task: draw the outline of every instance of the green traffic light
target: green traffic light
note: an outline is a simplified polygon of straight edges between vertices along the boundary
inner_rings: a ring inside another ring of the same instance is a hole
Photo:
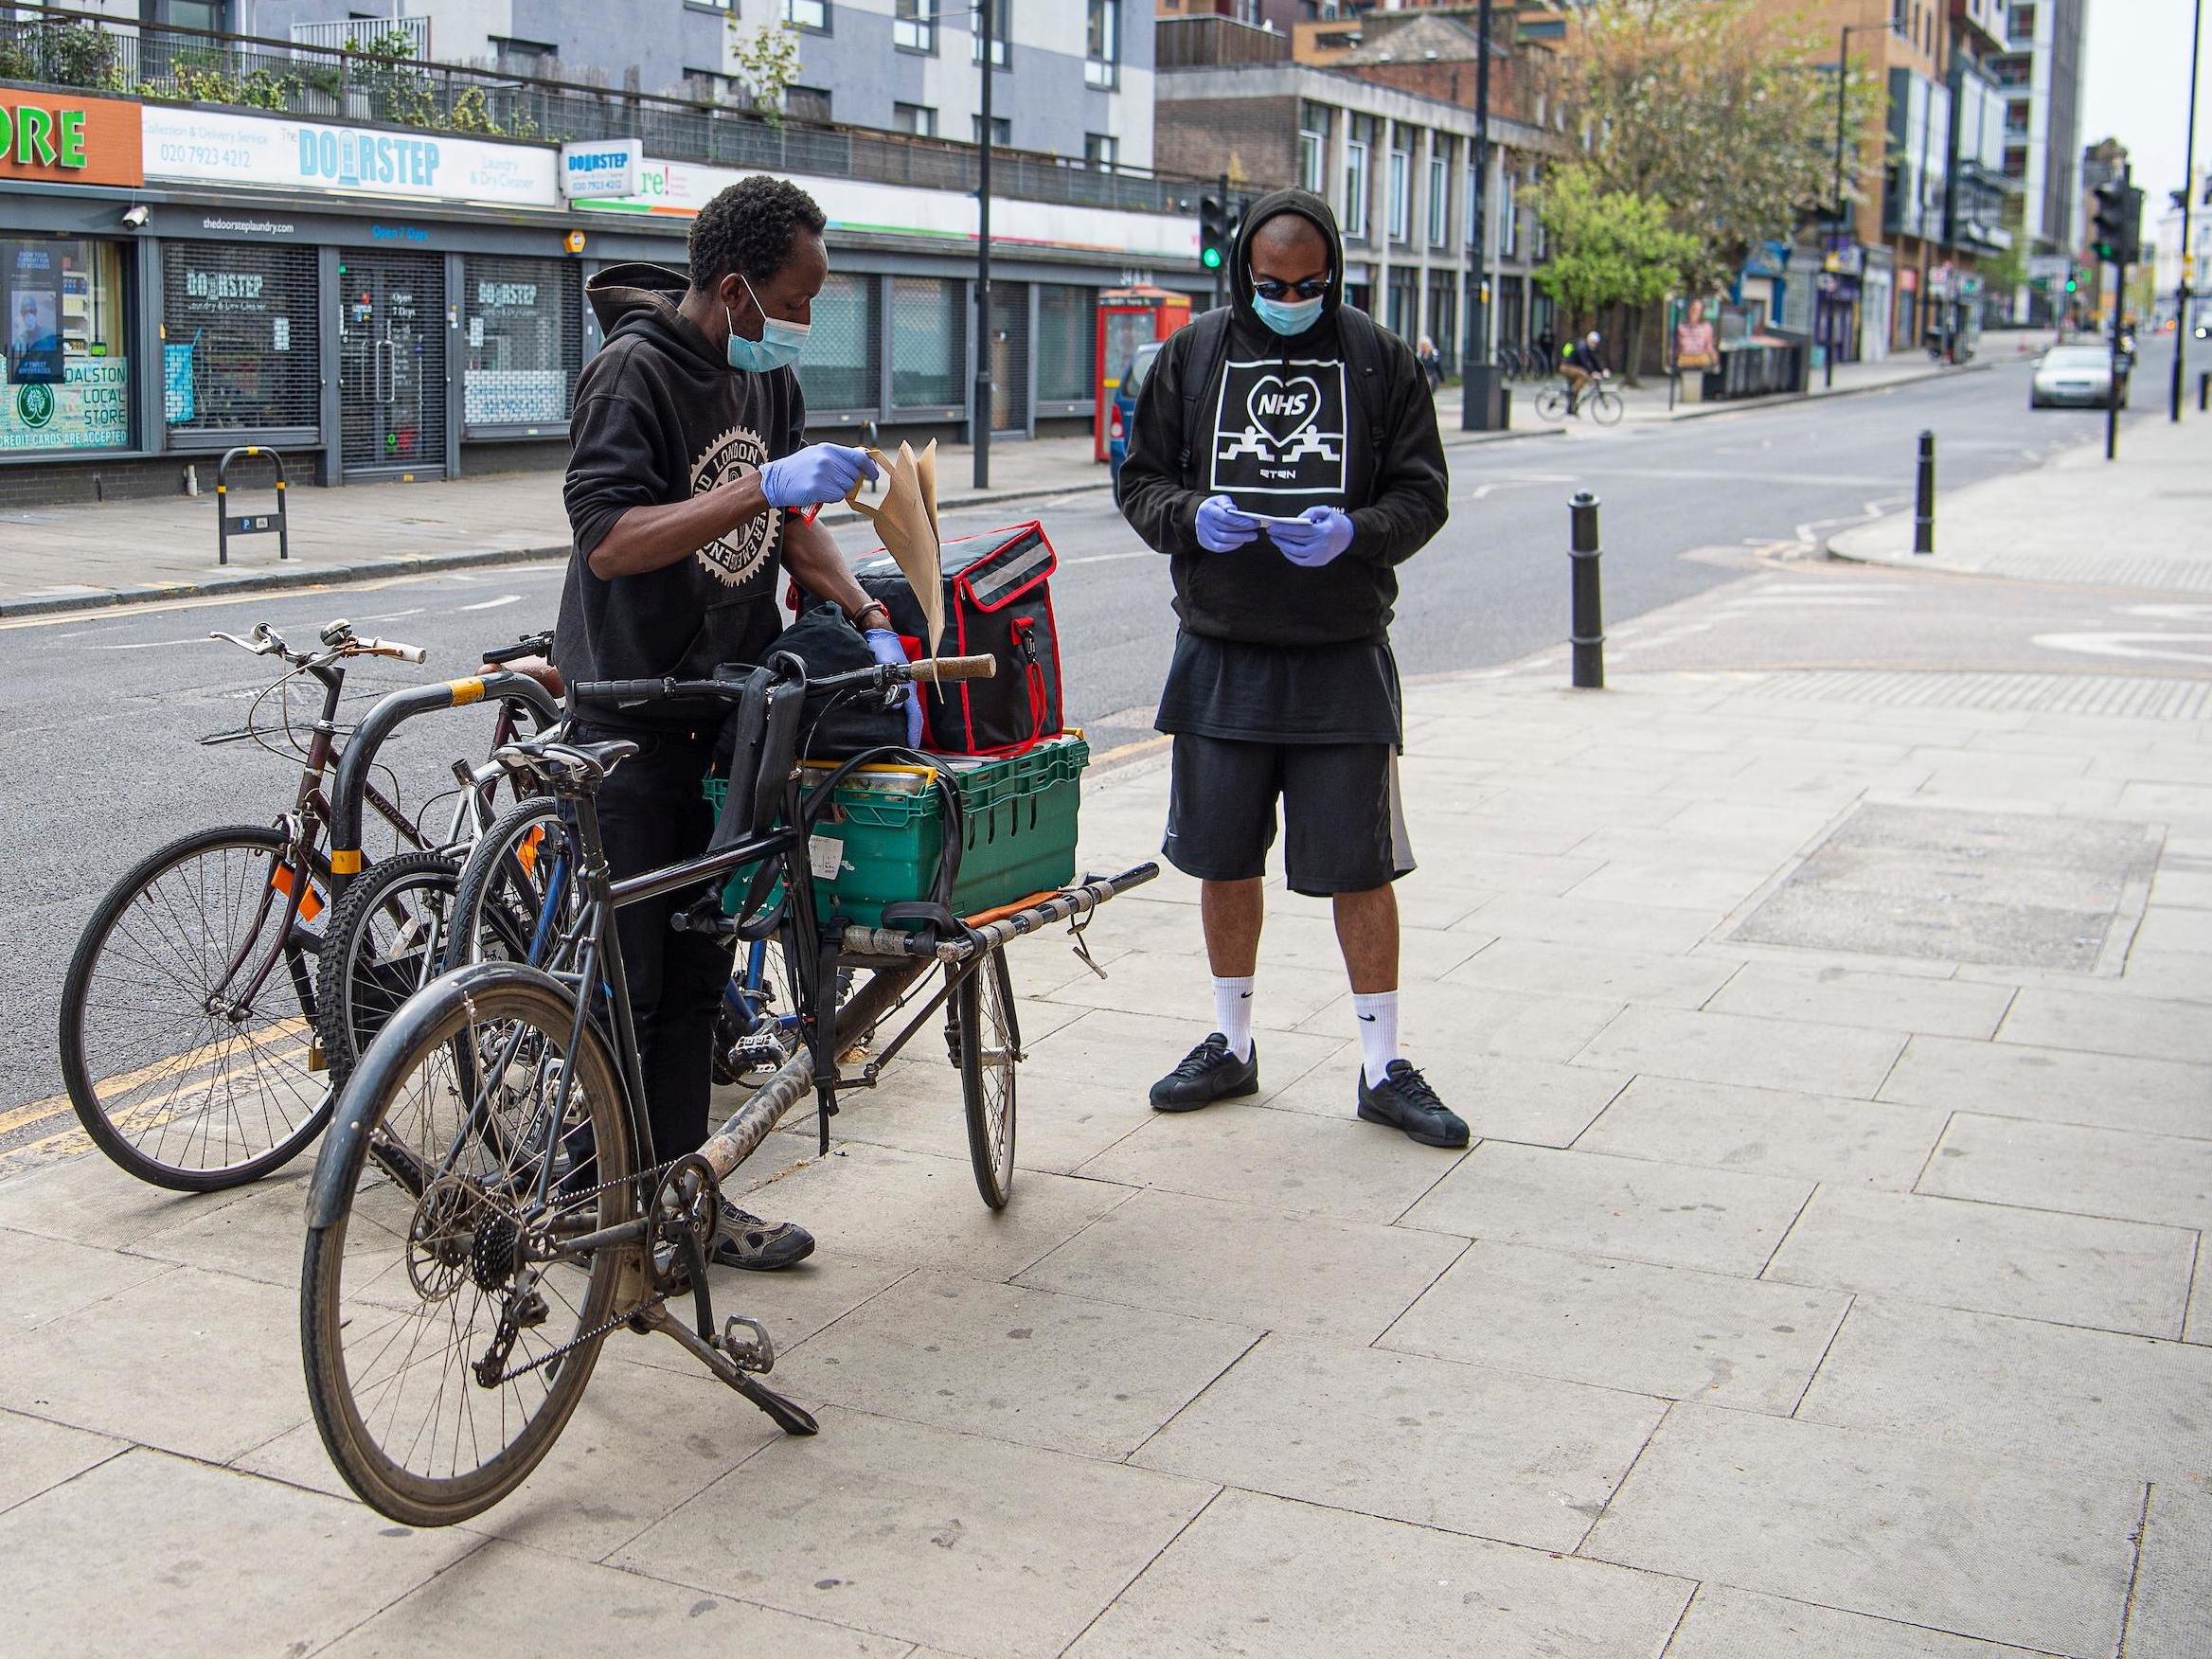
[[[1208,247],[1202,252],[1202,265],[1210,270],[1220,268],[1223,262],[1221,249]]]
[[[2078,280],[2070,276],[2065,283],[2066,292],[2070,294],[2078,292]]]

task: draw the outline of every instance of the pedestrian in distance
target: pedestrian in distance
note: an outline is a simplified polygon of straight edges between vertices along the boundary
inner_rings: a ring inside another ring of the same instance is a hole
[[[1567,384],[1567,415],[1577,414],[1581,395],[1594,381],[1607,372],[1602,337],[1594,326],[1579,341],[1570,341],[1565,349],[1570,354],[1562,360],[1561,369]]]
[[[1447,473],[1431,390],[1412,349],[1343,301],[1343,246],[1331,210],[1317,195],[1289,189],[1263,197],[1244,219],[1229,261],[1234,300],[1172,335],[1144,384],[1123,475],[1122,511],[1143,541],[1168,558],[1180,627],[1156,724],[1174,739],[1165,857],[1202,883],[1201,914],[1212,976],[1214,1028],[1151,1090],[1155,1110],[1183,1112],[1258,1092],[1259,1057],[1252,1036],[1265,863],[1282,813],[1289,883],[1295,892],[1330,898],[1363,1053],[1353,1110],[1429,1146],[1463,1148],[1469,1131],[1399,1048],[1397,880],[1415,867],[1400,808],[1397,760],[1403,740],[1399,681],[1386,633],[1398,592],[1395,568],[1432,540],[1448,517]]]
[[[1433,393],[1440,387],[1445,378],[1439,352],[1432,337],[1425,334],[1420,337],[1416,349],[1417,359]]]
[[[709,678],[720,664],[761,662],[782,629],[777,567],[846,610],[882,659],[900,649],[884,608],[863,594],[828,534],[793,510],[839,499],[878,470],[863,450],[806,442],[804,400],[794,369],[811,326],[811,303],[828,278],[824,214],[810,195],[791,183],[757,175],[731,185],[702,209],[688,233],[688,276],[645,263],[610,267],[586,285],[606,340],[577,383],[564,498],[574,538],[552,655],[565,680]],[[669,925],[676,896],[623,907],[616,927],[636,1025],[654,1155],[666,1161],[694,1151],[705,1140],[716,1014],[733,966],[727,944]],[[594,712],[584,740],[626,738],[641,746],[600,785],[597,802],[612,876],[617,881],[705,854],[714,821],[702,792],[725,708],[662,703],[626,718]],[[785,1268],[811,1254],[814,1240],[794,1222],[768,1223],[724,1201],[711,1259],[745,1269]]]

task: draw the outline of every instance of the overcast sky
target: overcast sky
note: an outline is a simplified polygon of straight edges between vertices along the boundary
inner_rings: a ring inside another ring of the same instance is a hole
[[[2114,135],[2130,149],[2136,185],[2145,188],[2147,221],[2165,208],[2167,192],[2182,185],[2187,132],[2191,16],[2198,0],[2087,0],[2086,56],[2080,137],[2084,147]],[[2207,16],[2200,79],[2195,157],[2200,171],[2212,164],[2212,16]]]

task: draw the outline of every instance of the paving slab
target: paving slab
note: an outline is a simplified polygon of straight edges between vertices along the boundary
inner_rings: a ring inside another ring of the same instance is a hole
[[[619,1553],[613,1562],[699,1589],[987,1659],[1060,1653],[1213,1495],[1209,1486],[1147,1471],[829,1407],[816,1438],[777,1440]]]
[[[1187,964],[1197,990],[1190,1012],[1170,1017],[1095,1009],[1029,1047],[1022,1071],[1025,1088],[1033,1073],[1066,1078],[1126,1093],[1131,1099],[1145,1101],[1151,1084],[1170,1070],[1212,1027],[1210,990],[1203,961]],[[1258,1044],[1261,1053],[1259,1103],[1291,1085],[1317,1066],[1357,1047],[1347,1033],[1262,1031]],[[1267,994],[1263,978],[1256,1001]]]
[[[1849,1429],[1686,1404],[1673,1407],[1582,1548],[1586,1556],[2018,1646],[2081,1656],[2114,1651],[2127,1593],[2143,1488],[2135,1481],[2040,1468]]]
[[[2167,1338],[2179,1336],[2197,1239],[2182,1229],[1936,1198],[1823,1186],[1813,1198],[1763,1275],[1777,1282],[1828,1286],[1955,1308]]]
[[[1577,1151],[1818,1181],[1836,1181],[1900,1190],[1912,1188],[1945,1126],[1943,1110],[1642,1076],[1630,1084],[1574,1144]]]
[[[1774,863],[1723,865],[1706,861],[1660,862],[1649,852],[1642,858],[1617,860],[1570,890],[1570,897],[1593,901],[1632,901],[1709,914],[1731,911],[1757,893],[1774,874]]]
[[[1463,1659],[1467,1655],[1546,1654],[1547,1659],[1611,1659],[1659,1652],[1691,1589],[1678,1580],[1250,1493],[1226,1491],[1215,1501],[1070,1650],[1070,1659],[1260,1654],[1281,1659],[1338,1659],[1352,1653],[1390,1654],[1395,1659]]]
[[[1850,1300],[1845,1293],[1770,1284],[1740,1277],[1543,1250],[1479,1239],[1379,1340],[1377,1346],[1670,1399],[1689,1399],[1785,1416],[1796,1405]]]
[[[2154,951],[2202,954],[2212,953],[2212,910],[2190,908],[2154,902],[2147,906],[2133,940],[2136,946]]]
[[[2022,990],[1999,1034],[2001,1041],[2062,1049],[2082,1049],[2149,1058],[2212,1063],[2212,1008],[2202,1002],[2154,1000],[2136,996],[2120,997],[2097,992],[2076,992],[2033,986]]]
[[[2154,998],[2212,1003],[2212,954],[2150,949],[2138,944],[2130,951],[2119,987]]]
[[[2212,1248],[2208,1248],[2201,1234],[2199,1247],[2199,1257],[2184,1330],[2185,1340],[2199,1344],[2212,1344]]]
[[[1479,1146],[1403,1217],[1404,1226],[1582,1253],[1756,1276],[1782,1239],[1813,1188],[1809,1182],[1490,1142]]]
[[[1141,1191],[1017,1277],[1019,1283],[1129,1306],[1361,1343],[1376,1338],[1429,1286],[1464,1246],[1464,1240],[1392,1226],[1340,1222],[1156,1190]]]
[[[1873,1098],[1905,1043],[1904,1032],[1811,1024],[1808,1022],[1633,1006],[1604,1029],[1577,1057],[1578,1062],[1687,1079]]]
[[[1262,1340],[1136,1453],[1138,1464],[1229,1486],[1544,1549],[1573,1550],[1631,1465],[1663,1414],[1664,1402],[1640,1396],[1420,1356],[1275,1335]]]
[[[1046,999],[1074,1007],[1146,1014],[1180,1008],[1189,1008],[1191,1020],[1211,1028],[1211,980],[1204,960],[1189,954],[1133,950],[1115,960],[1105,980],[1087,973],[1054,990]],[[1345,992],[1346,982],[1341,966],[1334,972],[1266,964],[1257,978],[1253,1002],[1253,1022],[1259,1030],[1290,1030]]]
[[[863,1249],[857,1240],[820,1235],[817,1252],[794,1268],[770,1273],[717,1268],[709,1271],[718,1316],[740,1312],[761,1319],[780,1352],[803,1342],[918,1269],[906,1258]],[[614,1334],[606,1351],[622,1361],[698,1376],[699,1362],[669,1338]],[[878,1247],[896,1251],[896,1241],[877,1240]],[[770,1204],[774,1215],[794,1214]]]
[[[1749,962],[1705,1006],[1710,1011],[1987,1040],[1995,1032],[2014,993],[2007,986],[1830,967],[1800,971],[1775,962]]]
[[[1504,938],[1521,938],[1620,949],[1642,954],[1675,954],[1687,952],[1706,937],[1722,918],[1723,910],[1690,911],[1651,904],[1586,899],[1504,894],[1484,906],[1466,925]]]
[[[1151,1120],[1081,1167],[1079,1174],[1130,1186],[1151,1187],[1346,1220],[1388,1222],[1402,1215],[1465,1153],[1418,1146],[1395,1129],[1356,1120],[1347,1110],[1332,1117],[1223,1101],[1201,1113],[1146,1113]]]
[[[1467,1052],[1446,1032],[1436,1043],[1423,1033],[1406,1044],[1476,1139],[1497,1139],[1562,1148],[1574,1141],[1630,1080],[1629,1074],[1540,1061]],[[1358,1056],[1354,1052],[1342,1066],[1332,1062],[1314,1069],[1287,1089],[1267,1098],[1268,1106],[1333,1117],[1350,1117],[1355,1106]]]
[[[2158,1483],[2150,1491],[2140,1562],[2122,1652],[2126,1659],[2198,1659],[2212,1651],[2212,1597],[2205,1589],[2212,1581],[2212,1496],[2203,1487],[2198,1483]]]
[[[1025,1064],[1017,1077],[1016,1167],[1065,1175],[1150,1121],[1153,1115],[1143,1095],[1040,1072]],[[950,1158],[969,1156],[959,1074],[946,1063],[894,1061],[875,1090],[843,1096],[833,1124],[833,1141],[860,1141]],[[1025,1044],[1033,1040],[1026,1020],[1022,1027]]]
[[[0,1183],[0,1227],[105,1248],[120,1248],[149,1235],[191,1221],[251,1195],[251,1187],[205,1195],[177,1193],[138,1182],[99,1153],[89,1153]]]
[[[2024,1650],[1710,1583],[1701,1586],[1665,1654],[1665,1659],[2034,1659]]]
[[[914,1651],[908,1644],[722,1597],[502,1542],[492,1542],[377,1614],[323,1651],[333,1659],[419,1659],[427,1653],[505,1652],[526,1638],[532,1659],[605,1659],[612,1644],[629,1652],[653,1648],[702,1653],[773,1653],[792,1659],[902,1659]]]
[[[1424,1067],[1490,1055],[1562,1062],[1572,1059],[1622,1010],[1618,1001],[1541,994],[1463,984],[1411,981],[1400,990],[1400,1034],[1409,1056]],[[1340,1031],[1356,1039],[1358,1022],[1348,991],[1302,1023],[1300,1029],[1316,1034]]]
[[[1441,976],[1445,984],[1485,987],[1549,997],[1564,996],[1614,1003],[1650,1003],[1686,1008],[1700,1008],[1739,970],[1736,962],[1655,954],[1528,938],[1500,938]]]
[[[12,1411],[0,1410],[0,1513],[129,1449],[127,1442]]]
[[[1127,1456],[1234,1363],[1259,1335],[1256,1328],[1121,1307],[1056,1293],[938,1273],[918,1273],[778,1360],[778,1386],[796,1396],[987,1437],[1115,1460]]]
[[[2163,1061],[1915,1036],[1878,1094],[1882,1100],[2148,1133],[2212,1137],[2212,1067]]]
[[[110,1659],[118,1652],[159,1654],[164,1659],[234,1659],[240,1655],[294,1655],[314,1651],[483,1543],[479,1536],[457,1529],[424,1531],[390,1525],[361,1506],[138,1448],[0,1515],[0,1601],[8,1607],[10,1629],[39,1659]]]
[[[0,1329],[11,1337],[89,1308],[108,1296],[170,1270],[168,1263],[136,1259],[109,1251],[0,1227],[0,1285],[7,1286],[4,1309],[0,1307]]]
[[[2198,1228],[2212,1226],[2212,1141],[1960,1113],[1953,1115],[1917,1191],[1991,1203]]]

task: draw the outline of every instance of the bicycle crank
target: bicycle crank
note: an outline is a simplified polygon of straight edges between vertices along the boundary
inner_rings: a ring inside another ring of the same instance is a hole
[[[667,1305],[654,1305],[633,1321],[633,1328],[648,1331],[657,1330],[678,1341],[716,1376],[768,1415],[785,1432],[795,1436],[811,1436],[820,1432],[816,1418],[795,1402],[758,1382],[749,1372],[758,1357],[773,1363],[773,1349],[767,1344],[766,1332],[756,1321],[741,1317],[731,1320],[731,1326],[744,1326],[757,1335],[738,1342],[738,1354],[729,1350],[731,1332],[718,1338],[703,1337],[668,1311]]]

